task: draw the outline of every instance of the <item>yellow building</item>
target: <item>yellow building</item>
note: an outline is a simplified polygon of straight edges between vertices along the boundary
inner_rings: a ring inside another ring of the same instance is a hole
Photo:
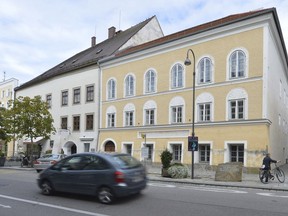
[[[127,152],[139,159],[143,160],[145,154],[143,147],[148,148],[148,160],[154,163],[160,163],[160,153],[166,148],[173,152],[173,161],[187,164],[191,163],[191,151],[188,151],[188,136],[192,135],[192,125],[198,138],[198,151],[194,151],[194,162],[215,165],[226,162],[243,162],[245,167],[259,167],[262,162],[263,154],[268,151],[276,158],[284,162],[288,156],[287,142],[288,134],[288,90],[287,79],[288,65],[287,54],[279,22],[275,8],[261,10],[233,15],[169,35],[144,44],[121,51],[112,58],[100,60],[98,64],[101,71],[100,122],[98,150],[107,151]],[[193,64],[185,66],[184,62],[187,55]],[[193,89],[195,88],[195,102],[193,106]],[[193,84],[193,73],[195,67],[195,86]],[[195,112],[193,125],[193,107]]]

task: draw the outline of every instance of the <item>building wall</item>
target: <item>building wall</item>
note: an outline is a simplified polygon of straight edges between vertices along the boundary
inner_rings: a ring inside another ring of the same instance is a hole
[[[116,145],[116,151],[123,151],[123,144],[132,144],[133,155],[141,160],[141,148],[145,144],[141,134],[146,134],[146,142],[152,144],[154,149],[152,162],[160,162],[159,154],[166,148],[171,148],[171,144],[176,143],[182,145],[182,157],[181,162],[189,164],[191,160],[191,152],[187,151],[188,147],[187,137],[191,134],[192,112],[192,82],[193,60],[191,66],[183,66],[187,50],[191,48],[195,52],[196,70],[196,102],[204,93],[213,96],[212,122],[198,122],[195,115],[195,133],[199,140],[199,144],[209,143],[210,147],[210,166],[230,161],[230,147],[234,144],[244,144],[244,166],[257,167],[261,164],[263,155],[270,144],[271,136],[278,140],[277,136],[274,131],[270,131],[271,123],[270,116],[274,122],[275,117],[270,112],[275,109],[273,102],[267,110],[263,107],[271,99],[266,96],[274,91],[269,80],[267,86],[263,84],[263,75],[270,63],[264,63],[266,45],[270,45],[271,38],[267,38],[263,26],[234,31],[213,37],[207,36],[197,40],[188,42],[181,46],[158,47],[158,51],[154,49],[138,56],[125,57],[125,61],[117,61],[117,63],[103,66],[102,71],[102,85],[101,130],[99,142],[100,150],[104,150],[106,142],[113,141]],[[228,95],[235,90],[243,92],[247,95],[246,116],[244,121],[228,121]],[[238,79],[229,80],[228,72],[229,55],[237,49],[244,51],[247,57],[247,77]],[[211,57],[213,64],[213,74],[211,83],[203,85],[197,85],[197,66],[202,57]],[[173,98],[179,97],[184,101],[184,118],[183,123],[174,125],[169,122],[170,114],[169,104]],[[172,66],[179,62],[184,68],[184,87],[180,89],[171,89],[171,78],[170,73]],[[155,69],[157,76],[157,91],[153,94],[144,94],[144,73],[150,69]],[[146,102],[153,100],[156,104],[156,126],[145,126],[143,108]],[[132,74],[136,81],[136,93],[134,97],[124,97],[124,81],[127,74]],[[135,108],[135,118],[134,127],[124,127],[124,107],[132,103]],[[116,100],[107,100],[107,81],[112,78],[116,80]],[[114,107],[116,111],[116,128],[107,128],[107,111],[110,107]],[[195,160],[199,162],[199,151],[195,156]],[[282,150],[275,150],[275,155],[279,155]],[[277,67],[282,63],[277,61],[273,63]],[[269,49],[276,49],[273,45]],[[195,107],[197,116],[197,104]],[[191,54],[189,59],[193,59]],[[284,74],[283,69],[280,73]]]
[[[54,144],[52,149],[54,153],[60,153],[62,148],[66,154],[71,154],[71,147],[74,143],[77,147],[77,152],[84,152],[84,143],[90,143],[90,150],[96,151],[97,147],[99,114],[98,115],[99,101],[99,89],[98,85],[99,75],[97,66],[87,68],[78,70],[70,73],[55,77],[55,78],[39,84],[17,91],[17,95],[33,97],[39,94],[45,102],[46,100],[46,96],[51,93],[52,97],[52,105],[50,111],[54,120],[54,126],[56,130],[56,133],[51,135],[51,139],[41,143],[42,147],[42,154],[47,150],[51,149],[50,142],[51,140]],[[86,123],[85,118],[86,114],[94,114],[94,129],[88,132],[85,128]],[[94,102],[86,102],[86,86],[94,85]],[[73,88],[80,88],[80,104],[73,104]],[[73,115],[80,115],[80,131],[73,131]],[[62,106],[61,101],[62,97],[61,94],[63,90],[68,90],[68,106]],[[68,122],[68,126],[67,130],[61,129],[61,117],[67,117]]]

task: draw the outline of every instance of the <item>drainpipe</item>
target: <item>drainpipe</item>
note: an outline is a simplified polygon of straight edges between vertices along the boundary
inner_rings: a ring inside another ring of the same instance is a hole
[[[101,66],[99,60],[97,61],[98,69],[98,73],[99,71],[98,76],[98,120],[97,122],[98,126],[98,130],[96,146],[96,152],[99,151],[100,151],[99,148],[100,132],[100,127],[101,111],[101,92],[100,94],[101,90],[101,86],[102,72]]]

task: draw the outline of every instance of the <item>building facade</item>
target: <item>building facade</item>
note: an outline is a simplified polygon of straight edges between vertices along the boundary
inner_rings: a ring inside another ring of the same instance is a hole
[[[12,78],[6,80],[4,77],[4,79],[1,83],[0,81],[0,107],[2,107],[6,109],[8,108],[8,102],[13,99],[14,99],[14,88],[18,87],[19,83],[18,79]],[[12,156],[15,148],[15,144],[13,141],[6,144],[8,145],[6,147],[3,141],[1,142],[0,140],[0,149],[6,153],[8,157]]]
[[[173,161],[190,165],[192,157],[188,147],[188,138],[192,133],[192,124],[199,143],[198,151],[194,152],[194,162],[212,165],[228,162],[243,162],[245,167],[258,167],[262,161],[263,154],[269,151],[274,158],[284,161],[288,158],[287,140],[288,136],[288,78],[288,66],[287,53],[275,7],[233,15],[163,37],[163,33],[155,16],[125,31],[116,32],[110,29],[114,36],[99,44],[92,41],[92,47],[72,57],[18,88],[16,92],[18,96],[34,96],[36,92],[51,105],[51,111],[57,133],[42,144],[42,151],[52,148],[55,153],[61,150],[68,154],[86,151],[126,152],[141,160],[145,158],[153,163],[160,163],[160,153],[167,148],[173,153]],[[93,101],[87,101],[90,89],[93,89]],[[187,54],[192,63],[189,67],[184,64]],[[108,48],[115,43],[116,48],[108,52]],[[195,87],[193,83],[193,75],[195,67]],[[131,29],[135,37],[130,37]],[[195,94],[195,103],[193,103],[193,94]]]
[[[148,160],[154,163],[160,163],[160,155],[163,150],[168,149],[173,153],[173,162],[191,163],[191,151],[188,151],[188,136],[192,135],[193,105],[193,68],[195,63],[196,84],[195,89],[195,134],[198,138],[199,148],[194,154],[194,162],[212,165],[228,162],[242,162],[245,167],[260,167],[263,156],[268,150],[276,158],[284,161],[288,158],[287,139],[287,93],[288,89],[287,80],[287,55],[275,9],[269,9],[234,15],[173,34],[149,43],[130,49],[118,54],[115,58],[101,61],[102,66],[101,125],[100,129],[99,150],[126,152],[144,161],[143,147],[148,148]],[[184,66],[187,53],[192,62],[191,66]]]

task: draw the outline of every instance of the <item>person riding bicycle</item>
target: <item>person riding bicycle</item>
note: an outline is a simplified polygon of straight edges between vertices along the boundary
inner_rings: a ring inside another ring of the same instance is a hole
[[[270,173],[271,167],[271,163],[276,163],[280,161],[273,160],[270,156],[270,153],[267,153],[265,157],[263,159],[263,164],[262,162],[263,168],[263,170],[267,170],[269,174],[265,180],[266,182],[268,181],[268,177],[273,180],[274,178],[274,176]]]

